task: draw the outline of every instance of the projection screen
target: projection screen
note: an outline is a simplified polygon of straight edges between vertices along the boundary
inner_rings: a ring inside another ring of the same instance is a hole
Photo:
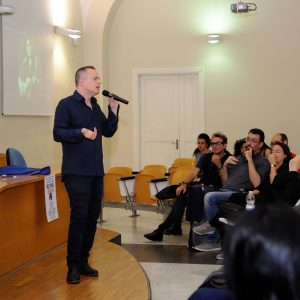
[[[53,115],[53,26],[49,0],[2,0],[2,5],[8,5],[15,8],[14,14],[1,16],[2,22],[3,64],[2,68],[3,80],[2,103],[2,111],[3,115],[37,115],[43,116]]]

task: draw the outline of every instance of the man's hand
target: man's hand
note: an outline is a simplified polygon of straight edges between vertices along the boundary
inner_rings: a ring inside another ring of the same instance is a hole
[[[300,155],[295,156],[293,159],[290,160],[289,165],[289,171],[298,171],[300,168]]]
[[[248,162],[249,160],[252,161],[253,160],[252,155],[253,151],[251,147],[249,147],[249,149],[244,152],[244,155],[246,158]]]
[[[97,131],[96,127],[94,127],[94,131],[92,131],[86,128],[82,128],[81,132],[86,139],[95,140],[97,136]]]
[[[118,108],[119,106],[119,102],[117,101],[112,97],[110,98],[109,99],[109,105],[112,112],[116,115],[117,115]]]
[[[187,185],[186,184],[183,184],[179,185],[179,186],[176,190],[176,195],[179,196],[180,194],[184,194],[185,193],[187,189]]]
[[[222,166],[221,159],[218,155],[214,154],[213,153],[211,160],[213,164],[215,164],[218,169],[220,169]]]
[[[225,162],[224,161],[224,165],[226,168],[228,164],[235,165],[238,163],[238,159],[234,156],[229,156]]]
[[[271,153],[268,157],[268,159],[271,165],[276,165],[276,162],[275,157],[273,153]]]

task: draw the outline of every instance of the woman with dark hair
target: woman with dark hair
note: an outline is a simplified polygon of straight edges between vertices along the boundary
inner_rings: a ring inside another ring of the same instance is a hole
[[[271,189],[272,193],[272,197],[274,201],[283,201],[287,198],[285,195],[288,182],[289,164],[290,158],[291,160],[291,155],[290,150],[288,146],[282,142],[273,142],[272,148],[272,152],[269,156],[268,159],[271,165],[270,176]]]
[[[195,160],[195,166],[202,155],[209,152],[210,142],[210,138],[206,133],[202,133],[198,135],[197,142],[197,147],[194,151],[193,156]]]
[[[300,300],[300,219],[298,214],[292,209],[283,205],[267,205],[258,207],[239,218],[235,226],[230,229],[226,237],[224,250],[225,258],[224,262],[226,275],[229,287],[234,293],[238,300]]]
[[[234,145],[234,156],[236,157],[244,154],[244,153],[247,148],[247,143],[246,138],[242,138],[242,139],[237,140]]]

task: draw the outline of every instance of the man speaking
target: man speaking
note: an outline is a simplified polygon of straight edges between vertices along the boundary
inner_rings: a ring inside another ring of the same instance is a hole
[[[103,165],[102,136],[109,137],[113,136],[117,129],[119,105],[117,101],[113,98],[109,98],[109,107],[108,118],[104,115],[94,96],[98,94],[100,89],[101,83],[99,76],[96,70],[93,66],[86,66],[77,70],[75,76],[76,91],[70,96],[61,100],[56,108],[53,133],[54,141],[62,143],[63,156],[62,163],[62,178],[67,190],[70,202],[71,212],[68,236],[67,257],[68,272],[67,275],[67,282],[71,284],[75,284],[80,282],[80,275],[95,277],[98,276],[98,271],[92,268],[88,262],[89,252],[92,247],[96,230],[97,223],[97,219],[100,213],[103,190],[103,178],[104,172]]]

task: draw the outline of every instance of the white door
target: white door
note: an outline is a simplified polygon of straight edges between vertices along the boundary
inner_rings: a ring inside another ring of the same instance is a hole
[[[136,117],[136,124],[135,145],[138,145],[135,152],[135,168],[141,168],[147,164],[163,164],[169,167],[175,158],[180,157],[191,157],[196,145],[196,138],[199,133],[203,131],[204,127],[203,96],[203,72],[200,70],[167,69],[169,70],[136,70],[136,99],[134,98]]]

